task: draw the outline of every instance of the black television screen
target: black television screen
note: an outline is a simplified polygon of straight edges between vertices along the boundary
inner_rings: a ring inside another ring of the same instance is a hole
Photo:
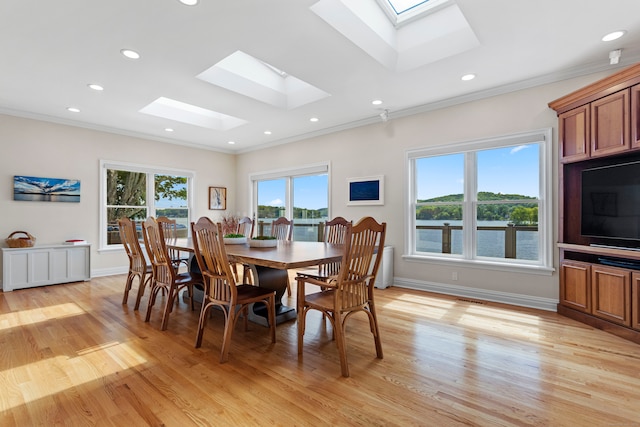
[[[581,227],[581,234],[585,236],[612,239],[635,240],[640,241],[640,161],[595,168],[586,169],[582,172]]]

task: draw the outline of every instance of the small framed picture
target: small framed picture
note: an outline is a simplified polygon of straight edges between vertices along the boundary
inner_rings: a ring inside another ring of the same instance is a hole
[[[226,187],[209,187],[209,210],[226,210]]]
[[[347,205],[384,205],[384,175],[374,176],[348,179],[348,200]]]

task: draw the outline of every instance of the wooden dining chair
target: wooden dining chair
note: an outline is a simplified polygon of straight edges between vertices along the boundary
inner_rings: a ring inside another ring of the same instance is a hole
[[[175,219],[171,219],[165,216],[159,216],[156,220],[161,227],[163,231],[164,240],[167,245],[173,245],[177,242],[178,234],[177,222]],[[168,248],[169,255],[175,267],[179,268],[182,263],[188,268],[190,258],[188,254],[184,254],[177,250],[172,248]]]
[[[147,264],[144,254],[140,245],[135,222],[126,217],[118,219],[119,231],[122,243],[129,260],[129,269],[125,285],[125,289],[122,304],[127,304],[129,292],[132,288],[133,282],[137,277],[138,280],[138,290],[134,310],[138,310],[143,295],[146,287],[150,282],[152,278],[152,266]]]
[[[167,293],[163,312],[161,330],[166,330],[168,325],[169,316],[173,308],[173,303],[179,304],[179,294],[181,290],[186,289],[190,300],[192,310],[194,310],[193,291],[194,285],[203,283],[202,277],[199,273],[191,272],[187,272],[179,273],[175,266],[167,248],[162,228],[155,218],[150,217],[142,224],[145,244],[152,267],[152,275],[151,288],[145,322],[150,320],[151,311],[160,290]]]
[[[324,243],[343,245],[348,227],[353,223],[342,217],[336,217],[329,221],[325,221],[323,239]],[[341,262],[333,262],[331,263],[320,264],[317,269],[310,269],[297,271],[297,275],[309,277],[319,280],[326,281],[338,274]]]
[[[253,236],[255,223],[254,219],[248,217],[244,217],[239,219],[236,231],[236,234],[244,235],[247,239],[251,239]],[[243,272],[242,280],[246,283],[253,283],[253,280],[251,276],[251,270],[250,266],[246,264],[242,264]],[[240,281],[237,268],[237,263],[232,263],[232,267],[235,277],[236,281]]]
[[[284,217],[280,217],[273,221],[271,225],[270,235],[278,240],[283,241],[291,241],[293,234],[293,220],[289,220]],[[290,281],[287,274],[287,292],[288,296],[292,296],[292,293]]]
[[[210,309],[215,306],[220,307],[225,317],[225,324],[220,359],[220,364],[228,361],[228,355],[233,332],[240,313],[244,319],[245,332],[248,328],[248,311],[253,304],[260,303],[265,304],[267,308],[271,342],[275,343],[276,339],[275,330],[275,291],[247,284],[241,284],[237,285],[226,253],[221,224],[216,224],[206,217],[201,217],[198,222],[191,224],[195,256],[204,279],[204,298],[199,319],[195,348],[201,348],[204,330]]]
[[[271,236],[277,238],[277,240],[286,241],[291,241],[293,234],[293,220],[289,220],[285,217],[281,217],[273,221],[271,225]]]
[[[348,226],[345,237],[345,249],[338,275],[326,281],[303,276],[297,276],[298,340],[298,356],[302,356],[306,316],[309,310],[317,310],[330,319],[340,359],[342,375],[347,378],[349,374],[345,337],[346,322],[352,314],[363,312],[368,316],[371,333],[373,334],[377,357],[382,359],[383,355],[374,300],[374,284],[383,251],[386,229],[386,223],[379,224],[373,217],[364,217],[357,224]],[[326,288],[325,291],[305,295],[305,283],[310,283]]]

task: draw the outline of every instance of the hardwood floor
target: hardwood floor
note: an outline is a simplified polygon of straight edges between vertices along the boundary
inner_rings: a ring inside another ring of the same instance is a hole
[[[239,322],[235,331],[228,364],[218,364],[222,330],[222,314],[215,313],[209,322],[201,349],[193,348],[198,315],[183,301],[170,318],[168,331],[161,332],[158,305],[149,323],[143,322],[146,308],[134,313],[132,291],[128,307],[121,304],[125,276],[111,276],[85,282],[0,293],[0,426],[103,425],[107,426],[276,425],[288,426],[355,425],[378,426],[640,426],[640,346],[553,313],[476,302],[393,287],[376,291],[385,359],[377,359],[365,315],[352,317],[347,337],[351,378],[343,378],[330,328],[317,313],[309,313],[303,358],[297,360],[295,320],[278,326],[276,344],[270,344],[268,329],[252,323],[247,333]]]

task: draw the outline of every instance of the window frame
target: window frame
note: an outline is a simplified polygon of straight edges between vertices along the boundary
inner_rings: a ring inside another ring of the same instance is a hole
[[[327,174],[327,207],[328,217],[331,218],[331,186],[331,168],[329,162],[323,162],[297,167],[280,169],[249,174],[249,179],[251,191],[249,195],[250,199],[251,212],[251,216],[257,215],[258,209],[258,181],[281,179],[286,179],[285,190],[285,217],[289,219],[293,218],[293,178],[316,175]]]
[[[552,178],[553,166],[552,157],[553,153],[552,132],[551,128],[542,129],[449,144],[408,150],[405,157],[406,172],[405,213],[406,224],[405,231],[405,245],[403,259],[410,261],[439,264],[445,264],[494,270],[549,275],[553,273],[553,202]],[[539,257],[537,261],[500,258],[480,257],[476,255],[475,241],[477,230],[475,214],[475,201],[468,197],[477,191],[477,178],[476,161],[469,161],[470,157],[475,159],[475,152],[533,143],[539,144],[539,198],[538,205],[539,221],[538,225]],[[463,255],[416,252],[416,224],[415,211],[417,197],[415,159],[425,157],[442,156],[460,153],[465,154],[464,175],[463,228]],[[473,153],[472,157],[466,154]]]
[[[107,245],[107,171],[111,169],[127,171],[147,174],[147,202],[148,216],[156,216],[154,179],[149,179],[149,176],[162,175],[180,176],[187,178],[187,197],[188,223],[190,223],[191,215],[193,211],[195,180],[195,172],[188,170],[171,168],[160,166],[144,165],[118,161],[100,160],[100,192],[99,225],[99,243],[98,252],[120,251],[123,247],[122,244]]]

